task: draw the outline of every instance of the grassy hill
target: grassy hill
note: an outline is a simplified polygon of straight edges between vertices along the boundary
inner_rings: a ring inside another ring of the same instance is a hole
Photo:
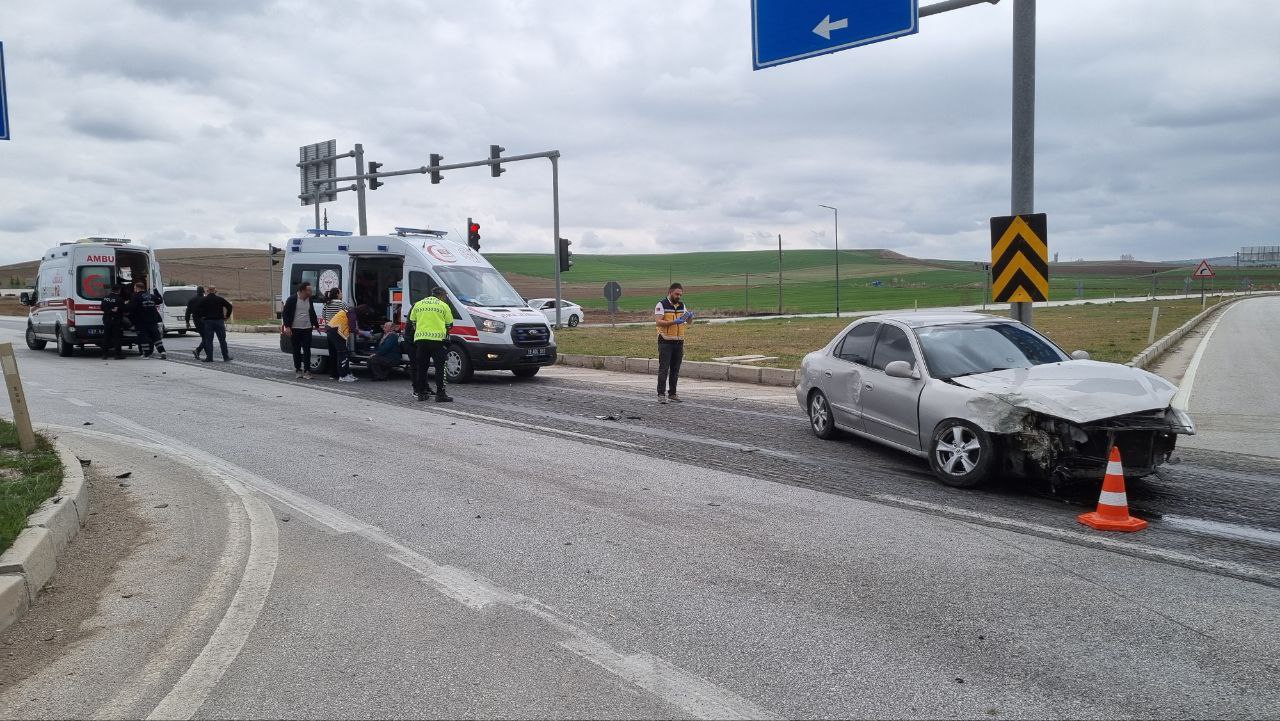
[[[625,289],[620,305],[625,314],[645,314],[673,279],[684,284],[691,305],[701,312],[769,314],[778,312],[778,255],[776,251],[730,251],[668,254],[596,255],[574,254],[575,266],[562,277],[565,296],[596,312],[606,309],[601,286],[613,279]],[[981,304],[985,294],[985,272],[974,262],[916,259],[888,250],[853,250],[840,251],[841,307],[846,310]],[[279,265],[268,283],[268,257],[263,250],[194,248],[157,251],[167,284],[215,284],[238,306],[240,319],[267,318],[268,288],[279,288]],[[1084,298],[1147,295],[1152,289],[1153,271],[1158,293],[1181,293],[1193,267],[1138,262],[1102,261],[1051,265],[1051,298],[1073,299],[1082,285]],[[834,309],[834,251],[785,250],[782,265],[782,309],[787,313],[828,312]],[[487,257],[525,297],[551,296],[554,291],[554,267],[551,255],[486,253]],[[1280,269],[1237,269],[1218,267],[1218,277],[1209,287],[1235,291],[1246,276],[1258,287],[1274,288],[1280,285]],[[28,284],[35,278],[36,260],[0,267],[0,284]]]

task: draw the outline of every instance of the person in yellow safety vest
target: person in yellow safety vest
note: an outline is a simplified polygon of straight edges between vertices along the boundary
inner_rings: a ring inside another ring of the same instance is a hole
[[[431,295],[416,302],[411,309],[409,319],[414,328],[414,351],[416,362],[414,369],[413,390],[418,401],[425,401],[431,393],[427,378],[429,365],[434,365],[436,378],[435,402],[449,402],[453,400],[445,391],[445,363],[447,355],[447,337],[454,320],[450,306],[446,301],[448,292],[442,287],[435,287]]]
[[[683,289],[681,283],[672,283],[669,288],[668,295],[659,301],[654,312],[657,329],[659,362],[657,387],[658,403],[681,402],[676,391],[684,350],[685,330],[694,317],[694,313],[686,308],[682,301]]]

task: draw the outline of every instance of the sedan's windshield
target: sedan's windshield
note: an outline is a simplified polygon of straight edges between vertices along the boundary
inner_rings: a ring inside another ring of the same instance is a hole
[[[526,307],[524,300],[498,271],[490,267],[466,266],[436,266],[436,270],[442,281],[461,302],[469,306],[492,307]]]
[[[934,378],[945,379],[966,375],[1018,368],[1069,360],[1062,352],[1041,336],[1023,326],[1009,323],[947,325],[919,328],[917,332],[929,371]]]

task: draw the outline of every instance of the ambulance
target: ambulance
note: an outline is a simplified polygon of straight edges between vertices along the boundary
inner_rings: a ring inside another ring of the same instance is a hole
[[[46,251],[40,261],[35,293],[22,293],[19,300],[30,308],[26,336],[26,345],[33,350],[43,350],[50,341],[54,343],[60,356],[68,357],[86,346],[100,346],[105,338],[100,303],[114,284],[127,285],[126,300],[137,280],[145,282],[149,291],[163,287],[159,264],[152,250],[122,238],[87,237],[76,241],[63,243]],[[136,334],[126,321],[122,345],[129,346],[136,344]]]
[[[522,378],[534,377],[542,367],[556,363],[556,347],[553,332],[541,313],[530,308],[508,281],[480,254],[468,247],[445,239],[442,231],[401,228],[386,236],[354,236],[341,231],[313,231],[313,236],[294,238],[287,242],[281,297],[288,298],[302,281],[310,282],[322,332],[313,334],[311,371],[317,373],[329,370],[329,356],[322,312],[324,295],[332,288],[341,288],[344,300],[354,306],[363,329],[378,332],[388,319],[401,329],[413,304],[431,294],[436,287],[444,287],[455,320],[449,339],[446,363],[447,382],[460,383],[468,381],[476,370],[506,370]],[[373,340],[352,338],[352,363],[365,363],[374,350]],[[281,334],[280,350],[292,353],[291,337]]]

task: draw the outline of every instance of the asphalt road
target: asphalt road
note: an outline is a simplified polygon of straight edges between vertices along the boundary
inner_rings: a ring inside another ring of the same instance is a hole
[[[137,653],[151,668],[123,662],[100,683],[138,689],[75,702],[64,668],[93,669],[96,660],[79,646],[68,647],[58,669],[38,670],[0,696],[0,715],[158,715],[314,717],[473,716],[666,717],[1267,717],[1280,705],[1280,591],[1259,582],[1280,575],[1280,515],[1272,500],[1280,471],[1274,458],[1192,447],[1165,477],[1131,485],[1130,500],[1153,525],[1143,534],[1098,542],[1073,520],[1097,488],[1029,488],[1014,482],[974,493],[938,486],[921,462],[859,441],[819,442],[784,391],[688,383],[683,405],[656,406],[645,379],[557,370],[526,382],[496,373],[452,390],[459,401],[447,407],[412,402],[406,383],[296,382],[270,337],[235,339],[235,363],[196,364],[182,351],[169,360],[107,362],[18,349],[34,415],[86,451],[126,462],[186,464],[188,476],[147,469],[149,493],[185,482],[193,499],[224,498],[223,541],[204,540],[199,559],[155,575],[155,593],[191,594],[196,579],[221,573],[218,559],[234,559],[239,579],[201,602],[200,618],[172,620],[171,643]],[[21,324],[0,320],[0,335],[20,343]],[[1210,343],[1230,342],[1239,333],[1223,323]],[[168,341],[173,351],[195,345],[190,339]]]

